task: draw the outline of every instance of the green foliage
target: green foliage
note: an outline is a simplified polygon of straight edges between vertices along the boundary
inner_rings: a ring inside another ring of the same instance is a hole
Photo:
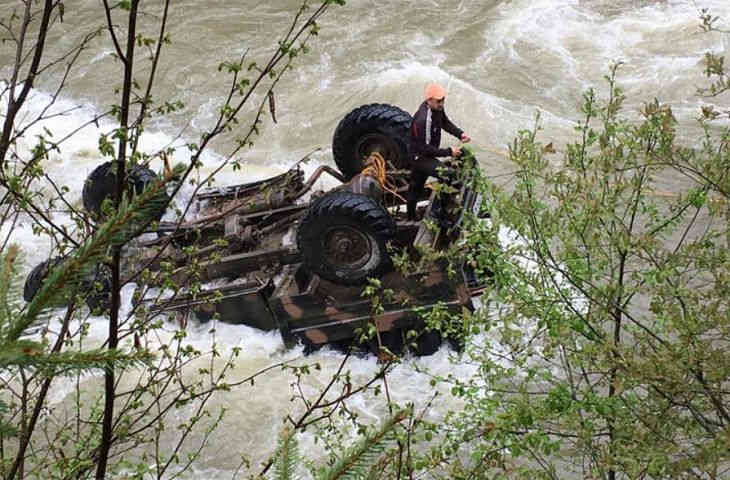
[[[725,58],[724,55],[713,52],[706,52],[704,59],[704,73],[710,82],[709,86],[698,89],[699,94],[715,97],[722,94],[730,90],[730,75],[726,72],[724,62]],[[700,11],[701,29],[706,33],[716,32],[727,35],[728,31],[719,28],[718,25],[720,18],[714,15],[706,8],[702,8]],[[711,107],[703,107],[703,115],[715,117],[722,115],[716,111]]]
[[[69,375],[73,373],[85,373],[106,368],[110,362],[115,362],[120,368],[141,367],[153,360],[154,356],[151,352],[141,351],[131,354],[127,354],[114,350],[93,349],[82,352],[71,352],[47,353],[45,344],[27,340],[20,340],[13,342],[5,342],[0,345],[1,350],[0,357],[0,368],[7,369],[14,367],[35,370],[47,376]]]
[[[224,95],[214,125],[195,142],[188,142],[189,161],[171,170],[168,160],[175,154],[175,145],[150,155],[140,150],[139,141],[150,119],[183,112],[184,104],[174,99],[158,99],[154,86],[162,47],[171,42],[167,21],[173,2],[145,6],[144,18],[138,0],[101,3],[98,17],[107,24],[72,47],[59,58],[49,58],[46,37],[63,19],[63,2],[25,2],[5,27],[19,63],[11,66],[8,105],[0,141],[0,186],[8,192],[0,200],[0,221],[5,236],[14,229],[19,217],[30,222],[34,234],[43,235],[59,258],[28,305],[20,307],[17,277],[17,249],[5,239],[0,250],[0,386],[0,475],[4,478],[90,478],[96,469],[96,477],[175,478],[191,468],[223,417],[224,409],[216,414],[207,406],[213,395],[253,381],[259,372],[243,382],[226,380],[241,349],[236,346],[225,356],[215,343],[215,329],[210,329],[211,346],[203,352],[188,341],[186,331],[137,303],[154,284],[178,292],[180,285],[173,278],[178,262],[163,262],[159,270],[127,268],[129,242],[148,227],[167,201],[166,188],[177,192],[185,182],[198,184],[193,172],[202,166],[201,156],[212,141],[224,132],[239,131],[238,125],[258,91],[264,92],[263,101],[224,162],[238,166],[237,149],[252,145],[252,136],[260,130],[262,109],[269,98],[273,117],[273,88],[299,57],[308,52],[308,41],[319,32],[317,22],[330,6],[345,4],[342,0],[319,2],[314,9],[304,0],[269,58],[221,62],[220,70],[231,76],[228,95]],[[120,102],[88,123],[106,118],[117,123],[97,140],[100,155],[124,164],[145,165],[161,159],[165,168],[164,179],[146,185],[142,194],[103,203],[101,220],[79,211],[66,186],[55,186],[44,165],[64,142],[83,129],[59,139],[45,127],[28,153],[19,142],[63,94],[66,78],[71,78],[79,55],[102,29],[118,66],[121,85],[113,86]],[[111,270],[111,308],[90,312],[76,307],[91,288],[108,289],[110,285],[89,285],[89,277],[100,265]],[[27,114],[25,100],[35,81],[51,87],[54,93],[40,116]],[[49,407],[49,392],[57,375],[76,375],[76,382],[58,410]],[[90,338],[89,313],[109,317],[107,339]],[[285,443],[280,472],[285,479],[291,477],[296,441],[292,434]],[[118,307],[122,286],[138,282],[130,312]],[[86,387],[97,379],[81,375],[103,368],[103,391]],[[62,65],[66,72],[58,82],[43,65]],[[189,281],[191,292],[201,291],[193,276]],[[193,275],[200,267],[199,262],[189,262]],[[66,305],[65,313],[55,310],[49,307]],[[50,195],[43,187],[49,183],[54,187]],[[198,183],[211,184],[212,174]],[[140,69],[139,58],[151,61]],[[191,248],[183,254],[193,255],[197,249]],[[121,455],[134,449],[134,456]]]
[[[723,115],[706,106],[700,114],[704,137],[690,148],[677,142],[677,123],[670,107],[654,100],[643,105],[639,120],[623,114],[624,93],[615,81],[615,67],[608,76],[607,99],[591,89],[584,94],[576,137],[559,158],[552,144],[540,142],[540,122],[521,132],[510,146],[510,159],[518,170],[511,190],[499,189],[479,174],[472,150],[465,147],[460,179],[478,185],[489,222],[466,213],[462,241],[447,253],[422,250],[421,265],[443,259],[459,266],[465,260],[480,275],[494,275],[487,309],[455,315],[441,305],[424,314],[427,327],[451,334],[471,334],[457,368],[472,367],[474,376],[432,378],[433,387],[442,381],[463,406],[438,426],[413,417],[411,409],[399,410],[379,426],[366,429],[346,401],[355,391],[386,395],[388,407],[397,408],[388,394],[386,367],[361,388],[341,366],[316,399],[310,399],[303,379],[321,365],[282,366],[296,378],[294,398],[302,400],[306,412],[282,433],[272,462],[274,478],[295,478],[300,462],[296,433],[311,427],[332,457],[327,468],[308,464],[322,478],[607,478],[722,478],[728,461],[730,351],[728,229],[730,186],[730,132],[711,123]],[[276,52],[269,62],[244,58],[221,62],[218,70],[231,76],[230,89],[213,128],[186,145],[191,159],[138,196],[106,205],[107,218],[91,235],[72,233],[43,215],[65,200],[62,194],[42,206],[30,186],[45,175],[42,164],[58,146],[50,131],[39,136],[21,172],[0,171],[0,183],[10,194],[8,208],[36,219],[33,229],[53,237],[52,243],[69,256],[53,270],[34,300],[24,310],[18,303],[18,249],[9,245],[0,256],[0,360],[5,398],[0,401],[0,438],[5,456],[7,442],[32,444],[25,467],[11,471],[7,456],[0,463],[2,477],[86,478],[99,461],[103,420],[113,425],[113,458],[131,449],[145,452],[138,459],[120,461],[109,468],[109,476],[175,478],[191,466],[224,416],[205,407],[212,394],[254,383],[255,376],[234,383],[226,380],[240,349],[223,358],[214,340],[208,353],[186,341],[186,330],[137,306],[116,332],[135,352],[88,348],[88,321],[69,332],[76,296],[91,268],[109,258],[149,223],[161,206],[162,192],[171,181],[198,183],[189,173],[202,165],[201,154],[218,134],[240,129],[242,108],[257,88],[263,100],[229,157],[252,144],[251,137],[260,131],[262,110],[270,98],[273,117],[273,89],[295,59],[308,52],[307,40],[320,32],[317,21],[328,5],[344,5],[344,0],[325,0],[309,19],[299,18],[312,7],[304,1],[289,32],[274,45]],[[148,119],[180,112],[184,105],[174,100],[159,102],[152,94],[153,72],[146,90],[132,78],[125,86],[126,98],[108,112],[120,124],[97,142],[101,155],[134,163],[148,163],[152,156],[139,152],[137,143]],[[102,394],[86,391],[79,375],[74,392],[75,417],[65,420],[48,411],[50,420],[38,426],[33,421],[46,415],[46,393],[53,377],[102,368],[116,386]],[[72,300],[53,348],[46,333],[24,338],[43,310],[60,300]],[[704,71],[712,83],[703,93],[718,96],[730,88],[722,56],[708,52]],[[120,64],[126,64],[116,26],[139,2],[124,0],[110,8],[108,29]],[[162,27],[158,37],[132,33],[130,46],[147,49],[155,69],[160,47],[171,40]],[[150,271],[137,272],[142,282],[176,290],[175,262],[165,262],[153,280]],[[363,291],[376,315],[392,295],[375,279]],[[182,445],[195,429],[202,429],[201,444],[186,450]],[[716,31],[717,18],[702,11],[705,31]],[[667,179],[678,180],[674,195],[657,192]],[[402,254],[394,262],[403,269],[420,267]],[[353,429],[362,436],[352,447],[343,448]],[[88,225],[83,215],[73,216],[81,233]],[[372,323],[362,333],[369,340],[378,334]],[[128,120],[130,99],[140,116]],[[193,245],[182,252],[190,257],[201,252]],[[179,373],[192,367],[198,373],[189,378]],[[171,337],[160,345],[158,335],[166,330]],[[12,141],[0,146],[2,162]],[[188,271],[198,274],[200,265],[193,260]],[[502,243],[505,230],[513,233],[510,243]],[[171,148],[158,155],[164,160],[175,152]],[[198,293],[202,286],[191,281],[190,291]],[[117,387],[132,376],[131,388]],[[125,369],[143,364],[145,368],[129,373]],[[456,193],[442,185],[441,193]]]
[[[395,430],[400,423],[410,415],[410,410],[406,409],[398,412],[391,416],[378,428],[371,430],[357,443],[342,453],[341,457],[337,459],[333,466],[319,474],[317,478],[321,480],[328,480],[343,479],[343,480],[368,478],[371,470],[386,453],[387,449],[396,441]]]
[[[484,337],[469,344],[467,354],[480,373],[464,382],[449,377],[453,394],[466,401],[465,409],[449,418],[454,432],[437,450],[442,459],[468,447],[471,460],[455,462],[450,468],[455,478],[554,478],[572,474],[598,478],[678,478],[696,476],[714,478],[730,459],[726,448],[719,446],[730,423],[726,386],[730,373],[728,298],[727,209],[729,155],[726,130],[715,140],[708,125],[701,123],[707,135],[701,147],[692,149],[677,144],[676,121],[670,107],[653,100],[642,107],[640,122],[622,116],[623,92],[615,82],[616,65],[607,77],[609,95],[602,102],[592,89],[583,96],[583,120],[575,128],[579,140],[567,146],[563,159],[554,158],[553,148],[538,141],[539,126],[521,132],[510,147],[510,157],[518,172],[513,190],[485,189],[492,215],[490,224],[472,224],[466,241],[491,247],[491,253],[478,252],[472,259],[496,275],[490,298],[493,307],[473,317]],[[656,193],[663,178],[682,178],[677,194]],[[512,242],[499,244],[499,230],[513,231]]]
[[[10,328],[7,333],[7,338],[11,341],[17,340],[26,328],[30,326],[41,311],[48,305],[52,305],[59,298],[68,298],[72,292],[78,290],[83,280],[93,267],[101,263],[109,248],[123,245],[136,235],[141,226],[148,224],[158,211],[164,208],[168,197],[159,194],[170,180],[161,179],[151,184],[139,195],[134,197],[132,201],[124,200],[117,211],[106,221],[100,225],[94,235],[81,245],[74,254],[51,270],[47,279],[28,306],[22,319]]]
[[[27,312],[24,316],[19,300],[20,296],[20,277],[17,265],[20,261],[20,249],[15,245],[10,245],[0,259],[0,369],[7,370],[11,368],[27,368],[39,371],[48,376],[105,368],[108,361],[116,361],[122,367],[139,365],[152,358],[148,352],[139,352],[133,355],[127,355],[120,352],[94,349],[82,352],[69,352],[49,353],[45,344],[41,342],[19,338],[36,317],[29,317]],[[51,303],[56,296],[45,294],[46,301]],[[47,286],[59,293],[61,288]]]
[[[0,335],[4,333],[12,321],[14,314],[19,308],[20,289],[18,279],[18,267],[20,251],[19,247],[12,243],[0,257]]]
[[[274,478],[277,480],[294,480],[297,478],[296,471],[297,466],[301,461],[298,449],[298,443],[295,436],[295,432],[289,428],[285,428],[281,433],[278,440],[278,447],[275,454],[274,469]]]

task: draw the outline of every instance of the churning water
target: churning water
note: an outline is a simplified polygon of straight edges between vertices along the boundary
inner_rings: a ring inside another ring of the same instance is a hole
[[[727,109],[729,98],[701,99],[695,92],[703,83],[701,56],[709,50],[729,55],[730,37],[719,33],[703,34],[699,28],[699,8],[707,7],[730,26],[730,4],[725,0],[684,1],[592,0],[349,0],[346,7],[333,9],[321,22],[321,34],[276,90],[278,125],[267,118],[254,147],[241,153],[244,171],[225,170],[218,178],[218,184],[238,183],[279,173],[307,153],[321,146],[313,162],[333,164],[329,147],[335,127],[344,115],[359,105],[376,102],[392,103],[412,112],[418,107],[425,82],[438,81],[448,87],[447,111],[454,122],[469,132],[485,171],[496,178],[511,169],[502,152],[518,130],[531,127],[537,110],[542,114],[544,142],[552,141],[559,150],[571,137],[583,91],[592,85],[605,92],[604,77],[613,61],[624,61],[617,78],[627,93],[627,111],[637,111],[642,102],[655,98],[670,104],[689,140],[700,105],[714,103]],[[264,61],[296,11],[298,0],[253,1],[185,0],[173,3],[169,29],[172,43],[165,51],[154,96],[159,100],[183,100],[185,109],[149,126],[142,147],[153,152],[178,138],[195,142],[204,128],[210,127],[227,87],[228,77],[217,69],[221,61],[238,59],[245,51],[251,60]],[[291,376],[277,371],[249,386],[239,388],[221,397],[216,406],[230,409],[225,421],[212,437],[212,446],[195,465],[198,478],[215,478],[234,469],[242,452],[259,461],[273,450],[282,419],[291,409]],[[108,37],[100,35],[82,55],[55,109],[68,112],[44,123],[57,139],[77,128],[116,102],[114,90],[121,84],[120,65],[115,60]],[[103,121],[87,127],[53,154],[45,167],[52,176],[71,189],[73,199],[79,199],[85,176],[103,160],[97,149],[98,134],[113,128]],[[264,333],[244,326],[218,325],[217,339],[227,350],[239,345],[244,353],[230,379],[241,378],[265,366],[301,354],[300,350],[284,351],[278,333]],[[49,40],[49,58],[65,51],[87,33],[104,25],[98,0],[66,1],[64,21]],[[413,363],[399,366],[389,381],[394,399],[424,404],[430,390],[427,375],[416,374]],[[47,257],[50,241],[32,235],[28,225],[19,225],[13,238],[25,248],[27,269]],[[446,349],[413,362],[440,375],[462,368],[449,363]],[[328,379],[342,355],[324,350],[309,359],[323,363],[323,372],[309,381],[312,390]],[[221,139],[204,159],[203,174],[212,170],[234,145],[233,136]],[[30,111],[42,109],[59,76],[39,81],[30,103]],[[377,419],[385,411],[380,399],[358,398],[353,406],[365,418]],[[356,378],[364,379],[378,369],[374,358],[354,359],[349,366]],[[189,339],[203,346],[210,342],[209,325],[192,326]],[[433,415],[459,407],[445,392]],[[14,56],[7,44],[0,46],[0,65],[10,65]],[[15,1],[0,0],[0,16],[5,17],[17,6]],[[106,323],[100,319],[93,324],[94,335],[103,338]],[[61,381],[53,398],[61,402],[66,391]],[[149,68],[140,57],[138,74],[141,78]],[[28,133],[26,149],[31,147],[38,129]],[[156,14],[158,6],[142,5]],[[176,159],[186,161],[184,148]]]

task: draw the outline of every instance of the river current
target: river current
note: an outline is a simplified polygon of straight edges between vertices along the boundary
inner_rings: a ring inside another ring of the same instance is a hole
[[[671,105],[680,124],[679,133],[691,143],[699,106],[712,104],[728,110],[730,97],[701,98],[695,90],[706,83],[701,59],[707,50],[730,55],[730,34],[700,32],[699,8],[707,7],[730,29],[730,3],[725,0],[688,1],[586,0],[348,0],[347,6],[335,8],[322,19],[320,35],[311,43],[311,52],[298,60],[276,90],[276,125],[267,116],[254,146],[239,154],[243,170],[225,169],[218,177],[218,184],[233,184],[281,173],[304,155],[319,148],[306,168],[310,171],[320,164],[333,164],[330,147],[333,131],[342,117],[359,105],[378,102],[395,104],[412,113],[420,105],[424,84],[435,80],[448,88],[447,111],[451,119],[474,139],[475,152],[487,174],[499,182],[511,168],[503,152],[519,130],[532,127],[536,112],[541,112],[543,142],[553,142],[558,150],[573,137],[583,90],[593,86],[600,93],[606,93],[605,77],[613,61],[623,61],[617,79],[626,91],[626,111],[635,115],[642,103],[656,98]],[[143,137],[143,149],[154,152],[178,137],[196,142],[202,130],[210,126],[226,93],[226,75],[218,70],[219,63],[246,54],[251,60],[265,61],[280,33],[286,29],[299,3],[294,0],[253,1],[187,0],[173,2],[170,23],[171,45],[164,51],[155,95],[162,100],[183,100],[184,110],[152,123]],[[194,468],[196,478],[228,478],[243,452],[258,462],[272,452],[283,417],[291,410],[291,375],[276,371],[254,383],[221,396],[214,406],[228,408],[228,414]],[[107,37],[102,34],[83,52],[57,107],[73,110],[44,124],[57,137],[71,131],[114,103],[121,72]],[[265,333],[244,326],[218,325],[216,337],[224,349],[243,348],[232,379],[241,378],[270,364],[302,354],[300,349],[285,351],[277,332]],[[104,122],[88,127],[53,153],[45,166],[49,174],[70,188],[72,199],[79,199],[85,177],[103,160],[97,148],[98,134],[110,127]],[[467,368],[450,363],[447,348],[430,357],[412,360],[398,367],[390,378],[393,399],[424,405],[431,390],[428,374],[416,373],[416,367],[441,375]],[[85,34],[104,25],[98,0],[66,1],[64,21],[49,40],[49,55],[59,54]],[[18,226],[12,237],[24,247],[26,270],[47,257],[49,240],[35,236],[26,224]],[[323,384],[341,359],[341,354],[324,350],[308,358],[322,363],[323,371],[309,380],[311,390]],[[234,144],[232,135],[218,141],[204,158],[203,174],[213,170]],[[368,397],[356,399],[353,405],[365,419],[378,420],[385,412],[382,400]],[[29,104],[30,110],[41,108],[59,77],[39,81]],[[357,380],[366,378],[378,369],[374,357],[353,359],[349,367]],[[188,339],[204,348],[210,341],[210,325],[191,325]],[[5,43],[0,48],[0,72],[5,78],[13,54]],[[435,417],[458,404],[445,392],[432,412]],[[58,383],[52,401],[61,403],[72,384]],[[92,336],[103,339],[106,323],[92,319]],[[19,2],[1,0],[0,17],[6,17]],[[303,439],[302,451],[317,450],[309,437]],[[671,191],[673,179],[664,179],[664,187]],[[29,132],[27,148],[31,145],[35,131]],[[140,76],[147,69],[142,58]],[[183,149],[175,157],[185,161]],[[455,144],[455,139],[446,138],[444,144]],[[157,4],[142,7],[157,11]],[[87,381],[100,382],[92,374]]]

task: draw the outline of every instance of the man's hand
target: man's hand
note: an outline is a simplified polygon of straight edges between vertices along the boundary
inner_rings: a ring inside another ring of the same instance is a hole
[[[472,140],[471,139],[466,133],[462,133],[461,137],[460,138],[463,143],[468,143]]]
[[[451,147],[451,156],[457,158],[455,157],[459,157],[461,155],[462,151],[461,147]]]

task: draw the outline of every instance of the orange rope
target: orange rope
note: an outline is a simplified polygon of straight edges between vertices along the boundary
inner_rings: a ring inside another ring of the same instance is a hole
[[[405,203],[407,201],[397,193],[394,186],[390,184],[387,178],[386,162],[383,156],[378,152],[372,152],[365,162],[365,167],[360,174],[369,176],[377,180],[383,190],[390,193]]]
[[[375,178],[383,188],[385,186],[386,178],[385,160],[379,152],[375,152],[370,154],[370,155],[365,162],[365,168],[361,172],[361,174]]]

